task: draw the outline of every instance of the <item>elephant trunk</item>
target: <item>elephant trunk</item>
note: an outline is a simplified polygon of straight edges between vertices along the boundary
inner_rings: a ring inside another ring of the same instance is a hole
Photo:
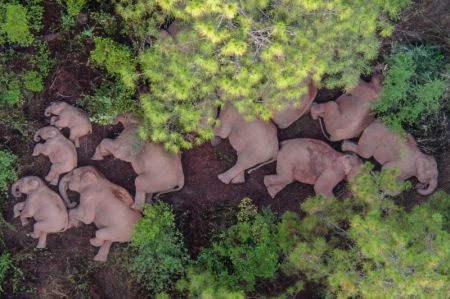
[[[37,142],[41,141],[41,137],[42,129],[40,129],[36,131],[34,135],[34,141]]]
[[[16,197],[16,198],[21,196],[21,192],[19,190],[19,185],[21,184],[20,180],[18,181],[17,181],[13,184],[11,188],[11,192],[14,197]]]
[[[71,173],[66,173],[68,174],[64,175],[60,181],[59,186],[59,192],[65,203],[68,208],[71,208],[75,207],[76,203],[75,202],[71,202],[67,194],[68,185],[70,178]]]
[[[422,195],[430,195],[436,189],[437,185],[437,178],[434,178],[429,182],[428,187],[419,189],[417,189],[417,192]]]
[[[51,111],[51,107],[47,107],[49,108],[46,108],[44,114],[46,117],[50,117],[52,115]]]

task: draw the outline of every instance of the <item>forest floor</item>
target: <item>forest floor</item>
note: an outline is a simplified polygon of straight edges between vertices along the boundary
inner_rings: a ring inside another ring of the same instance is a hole
[[[12,252],[23,274],[23,279],[16,294],[12,294],[13,280],[6,288],[5,298],[77,298],[128,299],[144,297],[144,293],[123,268],[121,256],[127,253],[125,244],[114,244],[108,262],[102,264],[91,261],[97,250],[88,243],[95,231],[94,225],[85,226],[48,236],[48,248],[44,250],[35,250],[36,240],[26,235],[31,232],[31,226],[21,227],[19,219],[12,219],[12,207],[17,201],[12,198],[3,207],[3,215],[8,224],[0,225],[8,249]],[[237,185],[226,185],[217,180],[217,175],[235,164],[236,156],[228,141],[224,140],[217,148],[208,143],[183,153],[182,160],[186,179],[184,188],[179,192],[162,195],[161,200],[171,204],[177,216],[178,226],[183,234],[185,243],[192,257],[197,255],[202,248],[208,245],[214,232],[233,223],[237,207],[242,198],[249,197],[260,207],[270,207],[278,216],[288,210],[299,212],[299,204],[307,197],[313,195],[313,186],[295,183],[288,186],[272,200],[263,185],[263,176],[275,173],[275,163],[263,167],[246,177],[246,183]],[[58,44],[49,44],[57,59],[57,65],[53,76],[47,79],[45,93],[32,99],[24,110],[25,117],[36,129],[49,123],[43,114],[45,107],[52,101],[61,100],[74,104],[81,94],[89,92],[91,83],[98,76],[87,65],[88,54],[59,52]],[[79,166],[94,165],[111,181],[124,187],[133,195],[135,174],[128,163],[109,157],[102,161],[90,161],[96,147],[103,138],[117,136],[121,129],[120,125],[106,127],[95,125],[92,135],[82,139],[79,151]],[[51,165],[46,157],[31,157],[34,144],[31,134],[25,139],[16,132],[0,127],[0,140],[20,156],[20,176],[33,175],[45,177]],[[278,136],[280,141],[293,138],[317,138],[325,141],[318,122],[306,115],[285,130],[279,130]],[[440,173],[438,189],[450,191],[450,150],[436,154]],[[402,194],[398,201],[408,209],[426,198],[412,190]],[[274,283],[259,286],[258,290],[267,290],[267,294],[277,294],[289,281],[281,277]],[[335,100],[340,92],[320,90],[316,101]],[[417,30],[405,23],[397,33],[399,38],[408,34],[409,30]],[[313,286],[295,298],[314,298]],[[55,17],[52,5],[46,8],[46,21],[51,22]],[[342,196],[347,195],[347,189],[342,182],[335,191]],[[333,143],[334,148],[339,148],[340,143]],[[424,22],[422,28],[428,28]]]

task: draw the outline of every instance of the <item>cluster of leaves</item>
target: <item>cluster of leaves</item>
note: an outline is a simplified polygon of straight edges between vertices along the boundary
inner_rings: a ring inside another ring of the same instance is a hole
[[[350,4],[339,1],[269,1],[236,1],[179,0],[129,1],[119,1],[115,9],[120,16],[133,51],[103,38],[96,39],[97,48],[93,53],[95,61],[123,79],[126,86],[132,87],[144,83],[149,87],[147,93],[141,97],[142,111],[145,121],[141,130],[141,137],[165,144],[167,148],[173,151],[190,148],[193,144],[202,142],[210,137],[211,132],[200,125],[204,119],[211,117],[211,107],[226,100],[232,100],[239,111],[253,117],[270,118],[272,108],[281,109],[291,102],[297,103],[306,90],[301,84],[310,76],[319,84],[328,87],[350,87],[356,84],[361,74],[371,71],[368,62],[376,56],[379,48],[378,33],[384,36],[390,35],[394,26],[387,19],[397,17],[402,9],[409,4],[410,0],[380,1],[352,0]],[[178,28],[170,33],[158,31],[160,27],[167,28],[174,18]],[[119,56],[123,61],[116,60]]]
[[[131,247],[135,250],[136,254],[132,259],[131,270],[132,275],[141,283],[153,294],[172,289],[175,281],[184,274],[184,268],[189,261],[189,257],[183,243],[182,237],[175,225],[175,217],[169,205],[159,202],[151,205],[148,205],[144,208],[143,217],[135,227],[132,238]]]
[[[446,63],[444,55],[439,48],[428,45],[420,45],[415,47],[411,47],[400,45],[396,45],[389,56],[385,57],[385,61],[389,67],[384,84],[380,99],[375,105],[375,109],[382,120],[396,131],[400,132],[404,126],[412,129],[425,127],[430,125],[430,121],[436,118],[436,116],[443,107],[444,101],[448,96],[450,80],[449,72],[450,70],[450,64]]]
[[[8,191],[9,185],[13,181],[17,180],[17,161],[18,159],[16,155],[11,152],[7,150],[0,150],[0,192],[4,193]]]
[[[286,255],[286,259],[283,265],[285,271],[291,274],[300,272],[304,274],[307,280],[322,283],[326,286],[324,294],[334,298],[426,298],[446,298],[450,291],[450,234],[448,223],[450,208],[450,195],[443,193],[438,193],[431,197],[429,202],[419,205],[410,212],[405,211],[386,196],[384,185],[395,186],[394,175],[385,173],[379,174],[371,173],[371,167],[365,166],[363,173],[358,180],[352,183],[352,190],[356,198],[330,202],[321,207],[322,213],[309,214],[322,199],[315,197],[307,200],[300,206],[308,215],[301,220],[296,213],[289,212],[284,214],[280,229],[280,243]]]
[[[257,281],[274,278],[279,267],[280,255],[280,248],[276,240],[277,230],[273,214],[268,210],[259,211],[249,198],[244,198],[241,202],[237,223],[218,234],[214,237],[211,245],[203,250],[195,263],[190,269],[185,280],[181,280],[178,284],[178,290],[187,291],[192,298],[229,298],[233,297],[244,298],[244,294],[255,290],[255,285]]]

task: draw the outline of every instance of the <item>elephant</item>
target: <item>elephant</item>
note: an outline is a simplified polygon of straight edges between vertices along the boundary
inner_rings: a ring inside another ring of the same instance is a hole
[[[358,137],[367,126],[374,121],[375,117],[372,110],[372,105],[378,100],[381,89],[381,83],[382,79],[381,75],[374,75],[370,83],[360,80],[359,84],[349,92],[342,95],[335,101],[329,101],[325,103],[312,103],[310,111],[311,115],[314,120],[320,119],[325,124],[325,128],[329,135],[329,141],[338,141]]]
[[[158,193],[157,196],[164,193],[174,192],[183,188],[184,184],[184,175],[181,160],[181,155],[173,153],[169,153],[162,145],[149,142],[144,142],[140,140],[137,131],[137,126],[138,122],[129,114],[125,114],[116,118],[115,122],[119,122],[123,124],[124,129],[117,139],[113,139],[107,138],[103,139],[96,149],[94,154],[91,159],[96,160],[103,160],[104,156],[112,155],[117,158],[131,163],[134,170],[138,175],[135,180],[136,194],[133,209],[142,210],[145,203],[147,193],[151,199],[154,193]]]
[[[94,223],[98,229],[95,234],[95,237],[90,239],[91,246],[101,247],[93,260],[103,262],[107,260],[110,249],[113,242],[128,242],[131,238],[132,230],[141,217],[140,213],[129,208],[133,202],[133,198],[124,188],[112,183],[108,180],[93,166],[84,166],[75,169],[63,177],[59,184],[59,192],[69,208],[75,206],[70,201],[67,194],[67,189],[72,190],[80,194],[80,201],[78,207],[69,210],[69,222],[71,226],[78,226],[80,222],[87,224]]]
[[[58,185],[59,176],[72,170],[77,167],[77,152],[73,143],[69,140],[56,128],[52,126],[46,126],[35,132],[34,139],[35,142],[39,142],[42,138],[46,142],[36,144],[33,151],[32,156],[37,156],[41,154],[45,156],[49,157],[50,161],[52,164],[49,172],[45,179],[47,181],[52,185]]]
[[[287,128],[307,112],[308,112],[317,94],[318,90],[311,79],[307,79],[307,93],[303,96],[299,102],[299,106],[295,105],[295,103],[289,103],[288,107],[283,110],[277,110],[273,109],[272,114],[272,121],[281,129]]]
[[[232,183],[236,184],[245,182],[245,170],[250,168],[249,173],[258,168],[264,165],[275,161],[279,147],[278,142],[276,126],[271,122],[265,122],[258,119],[250,121],[245,120],[244,116],[240,114],[230,102],[226,102],[219,114],[219,125],[214,128],[214,135],[223,139],[228,138],[232,146],[237,152],[238,158],[236,164],[224,173],[218,175],[218,179],[226,184]],[[253,167],[259,164],[257,167]]]
[[[317,195],[323,195],[328,198],[334,198],[333,188],[340,182],[345,179],[348,181],[355,177],[359,171],[362,164],[361,159],[353,154],[345,154],[336,151],[323,141],[306,138],[297,138],[281,142],[281,147],[277,156],[276,175],[268,175],[264,177],[264,183],[272,199],[287,185],[295,181],[314,185],[314,190]]]
[[[80,147],[80,138],[81,138],[92,133],[92,126],[88,116],[84,111],[78,108],[74,107],[62,101],[51,103],[46,109],[44,113],[46,117],[51,117],[50,121],[50,125],[57,127],[59,129],[66,128],[70,128],[70,135],[69,139],[73,142],[77,148]]]
[[[26,200],[15,205],[13,209],[14,213],[14,218],[20,217],[21,222],[23,226],[27,225],[29,222],[27,218],[33,217],[35,221],[34,226],[33,233],[31,233],[31,238],[39,239],[37,248],[46,248],[47,234],[61,232],[68,228],[68,215],[66,207],[58,194],[47,187],[43,181],[39,177],[33,176],[27,176],[20,179],[13,184],[11,188],[12,195],[17,198],[24,194],[28,195]]]
[[[405,136],[393,132],[384,124],[379,121],[375,121],[364,130],[357,144],[350,141],[344,141],[342,144],[342,151],[351,151],[366,159],[372,157],[386,169],[398,168],[399,172],[398,180],[402,182],[415,175],[420,183],[416,186],[417,192],[422,195],[429,195],[436,189],[438,181],[438,173],[437,164],[435,158],[420,151],[412,135],[405,133]]]

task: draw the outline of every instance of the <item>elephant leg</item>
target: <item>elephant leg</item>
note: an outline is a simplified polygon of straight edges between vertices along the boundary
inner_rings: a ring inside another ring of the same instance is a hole
[[[38,243],[37,248],[45,248],[46,246],[46,241],[47,233],[48,231],[52,231],[53,229],[54,224],[50,221],[39,221],[34,224],[34,230],[32,234],[30,234],[31,237],[36,239],[38,238],[39,239]]]
[[[244,183],[245,181],[245,171],[240,172],[236,177],[234,177],[231,181],[232,184],[237,184]]]
[[[210,140],[211,146],[214,147],[218,146],[222,141],[222,139],[221,138],[217,136],[213,136]]]
[[[103,139],[97,147],[94,154],[91,158],[93,160],[103,160],[105,155],[106,156],[113,154],[110,148],[114,143],[115,141],[112,139],[106,138],[104,139]]]
[[[46,248],[47,234],[48,233],[42,232],[41,233],[36,248]]]
[[[271,198],[275,198],[276,195],[287,186],[290,182],[289,183],[285,183],[275,184],[268,186],[267,189],[268,192],[271,197]]]
[[[25,202],[21,202],[14,205],[13,209],[13,213],[14,213],[13,217],[16,218],[20,216],[20,212],[24,209],[25,205]]]
[[[103,228],[96,231],[95,235],[97,236],[93,239],[95,239],[93,246],[95,246],[94,244],[98,244],[100,248],[97,254],[94,258],[95,261],[99,261],[103,262],[106,261],[109,253],[112,242],[111,240],[113,240],[117,239],[117,234],[116,229],[109,227],[106,228]]]
[[[224,183],[229,184],[237,176],[241,175],[237,180],[240,184],[241,183],[245,182],[245,176],[243,181],[242,176],[241,173],[245,172],[245,170],[250,168],[262,162],[260,161],[256,161],[255,156],[250,153],[248,149],[238,152],[238,158],[236,164],[224,173],[218,175],[218,179]]]
[[[318,195],[322,195],[328,198],[335,198],[333,191],[333,189],[338,183],[344,179],[344,177],[339,175],[334,171],[330,169],[325,169],[320,175],[317,179],[314,185],[314,190],[317,196]]]
[[[58,119],[54,121],[53,125],[56,127],[61,129],[62,128],[68,127],[68,123],[64,118],[58,117]]]
[[[364,146],[360,146],[360,145],[350,141],[346,140],[342,143],[341,147],[341,151],[348,151],[353,152],[364,158],[368,159],[368,158],[372,157],[375,150],[378,144],[374,141],[368,142],[370,143],[365,143]]]
[[[57,185],[58,183],[60,174],[62,173],[60,164],[56,163],[58,164],[52,164],[52,165],[49,172],[45,178],[45,180],[49,182],[49,184],[53,185]]]
[[[105,240],[97,239],[99,238],[95,237],[90,239],[90,244],[95,247],[100,247],[104,244]]]
[[[20,218],[22,226],[25,226],[29,224],[29,220],[27,218],[29,217],[26,213],[22,211],[20,215]]]
[[[76,147],[79,148],[80,146],[80,136],[84,135],[80,132],[80,128],[78,127],[73,127],[72,129],[71,127],[69,139],[73,141]]]
[[[109,254],[110,248],[112,244],[112,241],[109,241],[105,240],[103,244],[100,248],[98,252],[94,258],[95,261],[102,262],[106,262]]]
[[[50,125],[54,126],[56,122],[57,121],[59,120],[59,116],[52,116],[50,119]]]

